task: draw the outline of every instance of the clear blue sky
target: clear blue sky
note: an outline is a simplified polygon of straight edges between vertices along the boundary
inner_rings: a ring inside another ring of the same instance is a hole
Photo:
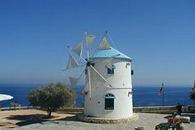
[[[135,73],[133,77],[133,85],[158,85],[164,82],[168,85],[191,85],[195,79],[195,0],[190,0],[186,1],[182,0],[122,0],[115,1],[111,0],[26,0],[0,0],[0,83],[41,83],[56,82],[60,81],[67,82],[67,76],[71,72],[63,74],[61,70],[66,67],[69,52],[66,48],[67,45],[75,46],[81,39],[85,28],[91,34],[96,34],[99,36],[95,44],[99,42],[106,29],[114,42],[110,44],[133,59],[132,66]]]

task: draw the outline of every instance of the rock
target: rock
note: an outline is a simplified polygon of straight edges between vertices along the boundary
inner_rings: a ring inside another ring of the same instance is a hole
[[[137,127],[139,128],[135,128],[135,130],[144,130],[144,127]]]

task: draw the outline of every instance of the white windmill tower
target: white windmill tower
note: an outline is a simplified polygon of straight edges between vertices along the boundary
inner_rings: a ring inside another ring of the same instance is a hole
[[[85,63],[86,67],[79,77],[79,78],[69,77],[70,81],[73,87],[75,85],[83,73],[85,72],[86,78],[86,82],[84,91],[85,95],[84,115],[88,117],[107,118],[128,118],[133,116],[132,90],[131,64],[132,59],[122,53],[111,47],[106,39],[106,32],[102,39],[93,56],[89,56],[89,49],[96,37],[96,35],[88,35],[85,33],[87,53],[87,58],[82,57],[82,48],[83,42],[79,43],[76,47],[70,49],[76,53]],[[76,60],[70,55],[68,64],[66,70],[74,68],[80,66]]]

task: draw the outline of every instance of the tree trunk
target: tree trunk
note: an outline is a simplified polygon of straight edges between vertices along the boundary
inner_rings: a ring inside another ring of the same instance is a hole
[[[49,111],[48,113],[48,117],[52,117],[51,116],[52,111]]]

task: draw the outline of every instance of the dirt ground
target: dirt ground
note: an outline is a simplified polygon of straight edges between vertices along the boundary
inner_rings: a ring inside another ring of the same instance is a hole
[[[13,110],[11,111],[0,111],[0,129],[14,128],[17,127],[21,126],[35,123],[42,122],[50,120],[58,120],[63,119],[67,117],[71,117],[76,115],[66,114],[61,114],[63,113],[58,114],[53,112],[52,114],[52,118],[48,119],[47,117],[47,113],[45,111],[37,110]]]

